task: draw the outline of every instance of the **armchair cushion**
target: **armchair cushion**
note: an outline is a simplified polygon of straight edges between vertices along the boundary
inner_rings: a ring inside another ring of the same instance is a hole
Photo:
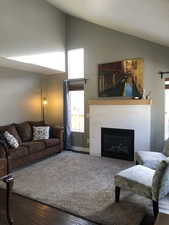
[[[156,169],[158,165],[159,165],[161,161],[166,159],[166,156],[162,153],[158,152],[144,151],[139,151],[135,153],[135,160],[140,164],[152,169]]]
[[[165,159],[167,160],[162,160],[155,172],[153,179],[152,188],[153,200],[155,200],[157,201],[162,198],[166,196],[169,192],[169,158]]]
[[[152,181],[155,171],[149,168],[139,165],[138,165],[122,171],[115,176],[115,185],[119,187],[121,187],[127,190],[132,191],[137,194],[139,194],[146,197],[151,199],[152,197]]]

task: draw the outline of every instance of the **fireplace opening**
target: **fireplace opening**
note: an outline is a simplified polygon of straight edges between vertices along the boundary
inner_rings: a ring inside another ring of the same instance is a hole
[[[115,158],[128,160],[133,161],[134,159],[134,130],[123,129],[105,128],[101,128],[101,150],[102,156]]]

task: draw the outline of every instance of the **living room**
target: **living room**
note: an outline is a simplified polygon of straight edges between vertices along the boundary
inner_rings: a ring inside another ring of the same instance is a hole
[[[6,165],[7,161],[2,160],[0,170],[9,175],[4,182],[8,184],[8,178],[14,179],[13,191],[11,195],[10,206],[6,211],[5,189],[1,189],[0,218],[2,224],[12,224],[9,217],[13,218],[15,224],[45,224],[54,225],[60,224],[147,225],[153,225],[167,216],[169,206],[167,196],[158,205],[159,215],[154,216],[153,208],[156,209],[156,200],[153,206],[152,201],[141,194],[133,194],[134,190],[126,191],[121,188],[120,202],[116,202],[119,189],[116,188],[116,200],[115,196],[115,183],[119,185],[119,177],[115,178],[121,171],[135,167],[135,159],[140,165],[145,163],[135,156],[137,151],[147,150],[147,152],[159,153],[161,157],[167,135],[165,129],[168,125],[165,119],[166,108],[165,92],[168,88],[167,77],[169,69],[169,52],[167,12],[169,5],[165,2],[155,4],[153,1],[141,3],[132,1],[128,4],[116,1],[97,2],[81,1],[71,2],[56,0],[1,0],[0,5],[0,94],[1,103],[0,114],[0,130],[3,135],[6,130],[17,139],[20,147],[7,152],[9,169]],[[140,95],[128,96],[107,95],[103,94],[103,75],[104,69],[115,68],[119,62],[121,66],[131,62],[136,63],[140,66],[141,85]],[[102,153],[103,128],[107,128],[107,133],[111,129],[134,131],[133,141],[128,148],[130,152],[127,158],[119,156],[113,157]],[[53,141],[43,140],[43,143],[33,137],[36,127],[45,127]],[[154,154],[149,163],[147,154],[144,169],[156,171],[156,165],[152,168],[154,161],[160,164]],[[79,111],[78,118],[72,117],[71,111],[77,107]],[[0,155],[3,160],[6,156],[3,149]],[[37,145],[29,144],[33,138]],[[67,97],[71,92],[71,102]],[[70,126],[71,119],[75,125]],[[143,11],[139,8],[142,3]],[[144,171],[143,178],[148,172]],[[162,160],[166,160],[167,153]]]

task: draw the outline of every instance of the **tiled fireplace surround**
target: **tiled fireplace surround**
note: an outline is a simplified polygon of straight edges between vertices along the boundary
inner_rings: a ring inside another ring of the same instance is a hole
[[[134,150],[135,151],[145,150],[146,151],[150,150],[150,145],[151,123],[151,102],[147,100],[89,100],[89,118],[90,122],[89,129],[90,134],[89,138],[90,142],[90,154],[94,156],[101,156],[101,128],[107,128],[130,129],[134,130],[135,135]]]

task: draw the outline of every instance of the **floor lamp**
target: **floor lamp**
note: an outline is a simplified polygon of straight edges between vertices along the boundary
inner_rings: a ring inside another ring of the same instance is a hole
[[[48,103],[46,98],[44,97],[42,101],[42,118],[44,122],[45,120],[45,108],[47,104]]]

